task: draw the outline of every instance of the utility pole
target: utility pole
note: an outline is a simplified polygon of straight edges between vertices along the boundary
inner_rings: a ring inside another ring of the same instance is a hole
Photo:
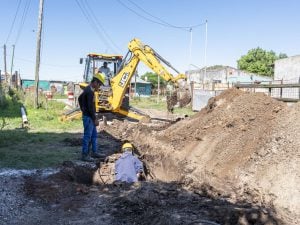
[[[6,46],[4,43],[4,73],[6,85],[8,82],[7,71],[6,56]]]
[[[158,82],[157,91],[158,93],[157,98],[157,102],[159,102],[160,92],[160,77],[158,74]]]
[[[190,30],[190,42],[189,57],[189,64],[188,71],[188,75],[189,83],[191,79],[190,78],[191,68],[190,66],[192,62],[192,37],[193,39],[192,34],[192,28],[190,28],[189,32]]]
[[[192,41],[193,37],[192,32],[192,28],[190,28],[189,32],[190,30],[190,45],[189,58],[189,62],[190,60],[189,64],[191,64],[192,54]]]
[[[22,86],[21,75],[20,70],[19,68],[18,75],[18,87],[21,88]]]
[[[204,79],[205,80],[206,79],[206,75],[207,63],[206,59],[207,55],[207,26],[208,22],[206,19],[205,26],[205,54],[204,59],[205,57],[204,61],[205,60],[204,64],[205,64]]]
[[[38,102],[38,91],[39,75],[40,59],[41,41],[42,24],[43,16],[43,6],[44,0],[40,0],[39,3],[39,11],[38,24],[37,41],[36,58],[35,76],[35,108],[38,108],[39,103]]]
[[[13,73],[12,75],[13,71],[13,67],[14,59],[15,45],[12,45],[13,49],[11,63],[10,78],[10,83],[9,81],[10,85],[11,87],[12,85],[12,79]]]
[[[18,76],[18,72],[16,71],[14,72],[15,78],[15,82],[14,86],[17,90],[18,88],[18,81],[19,83]]]

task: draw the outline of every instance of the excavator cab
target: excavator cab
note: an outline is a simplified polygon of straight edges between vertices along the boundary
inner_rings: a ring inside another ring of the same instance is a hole
[[[83,78],[84,82],[79,84],[82,89],[88,85],[92,79],[95,73],[100,71],[104,74],[106,78],[104,86],[101,86],[97,96],[98,104],[96,104],[96,112],[106,111],[108,106],[107,97],[111,95],[112,93],[110,82],[111,79],[115,77],[118,73],[120,69],[122,64],[123,56],[119,55],[102,54],[94,53],[89,53],[85,59],[85,66]],[[129,96],[124,96],[122,103],[122,108],[127,110],[129,106]],[[80,62],[82,64],[84,60],[81,57]],[[129,92],[129,89],[126,91]]]
[[[112,78],[118,73],[118,69],[120,66],[122,62],[122,58],[124,58],[120,55],[98,54],[99,53],[89,53],[85,59],[85,67],[84,72],[83,79],[85,83],[89,83],[92,79],[93,75],[98,72],[99,68],[101,68],[104,64],[105,63],[107,64],[107,68],[109,68],[111,78]],[[81,65],[83,63],[83,59],[81,57],[80,61]]]

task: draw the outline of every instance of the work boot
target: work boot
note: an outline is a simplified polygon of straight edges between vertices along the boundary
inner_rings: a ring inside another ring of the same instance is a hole
[[[92,152],[91,155],[92,158],[105,158],[105,155],[104,154],[100,154],[96,152]]]
[[[82,161],[89,162],[94,162],[94,160],[88,155],[83,154],[82,157]]]

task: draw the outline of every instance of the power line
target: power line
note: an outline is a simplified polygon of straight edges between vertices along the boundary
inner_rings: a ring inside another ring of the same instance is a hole
[[[96,23],[95,22],[90,16],[87,9],[85,7],[83,3],[82,6],[78,0],[76,0],[76,2],[82,13],[88,22],[89,24],[98,36],[104,43],[106,46],[107,47],[113,51],[110,45],[107,41],[103,36],[100,31]]]
[[[118,2],[122,5],[127,9],[129,10],[138,16],[150,22],[158,24],[163,26],[168,27],[179,29],[189,32],[190,30],[190,29],[205,25],[205,22],[203,23],[190,26],[179,26],[173,25],[165,21],[158,17],[151,14],[134,2],[130,0],[126,0],[128,1],[136,7],[142,11],[149,16],[150,16],[160,21],[160,22],[150,19],[141,14],[129,7],[120,0],[117,0],[117,2]]]
[[[148,18],[140,14],[129,7],[119,0],[116,1],[118,2],[122,5],[127,9],[135,14],[140,17],[144,19],[153,23],[159,24],[165,26],[166,26],[164,23],[158,22]]]
[[[7,44],[8,41],[13,29],[17,15],[21,4],[21,0],[19,0],[16,12],[15,11],[15,15],[12,23],[10,29],[9,33],[6,40],[5,44]]]
[[[52,64],[44,63],[40,63],[41,65],[51,67],[67,68],[78,67],[82,67],[79,65],[66,65]],[[21,61],[27,62],[30,63],[34,64],[36,63],[32,60],[23,58],[15,57],[16,60]],[[9,56],[10,56],[10,54],[6,54]]]
[[[24,7],[23,13],[21,19],[19,28],[17,34],[16,39],[14,45],[16,45],[18,41],[22,31],[24,24],[26,20],[30,4],[31,4],[31,0],[27,0]]]
[[[90,18],[89,14],[83,4],[81,5],[78,0],[76,0],[76,2],[84,16],[88,22],[89,24],[98,36],[104,43],[105,41],[105,45],[110,47],[109,44],[102,35],[98,28],[96,23]]]
[[[160,18],[153,15],[149,13],[144,9],[138,5],[134,2],[130,0],[128,0],[130,3],[134,5],[148,15],[160,21],[164,24],[166,25],[164,26],[169,26],[169,27],[182,29],[186,31],[187,31],[186,28],[187,27],[183,27],[175,26],[165,21]]]
[[[55,64],[41,63],[41,65],[48,66],[49,67],[53,67],[66,68],[83,67],[79,65],[59,65]]]
[[[94,18],[94,19],[99,26],[100,28],[103,32],[107,38],[117,50],[122,51],[120,47],[119,49],[119,46],[117,46],[109,35],[104,28],[95,15],[87,0],[85,0],[85,2],[87,6],[91,13],[91,14]]]

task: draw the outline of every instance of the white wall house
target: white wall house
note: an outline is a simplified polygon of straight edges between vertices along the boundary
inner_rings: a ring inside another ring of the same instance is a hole
[[[224,66],[219,68],[213,69],[208,68],[205,75],[205,69],[191,70],[186,72],[187,77],[190,82],[201,83],[235,83],[239,82],[246,83],[244,82],[249,83],[257,81],[263,82],[264,81],[270,81],[274,80],[270,77],[263,76],[256,74],[243,71],[240,70],[232,67],[226,66]]]
[[[283,80],[285,84],[286,83],[299,83],[300,81],[300,55],[295,55],[297,56],[287,57],[289,58],[280,59],[275,61],[275,66],[274,79],[277,80]]]

